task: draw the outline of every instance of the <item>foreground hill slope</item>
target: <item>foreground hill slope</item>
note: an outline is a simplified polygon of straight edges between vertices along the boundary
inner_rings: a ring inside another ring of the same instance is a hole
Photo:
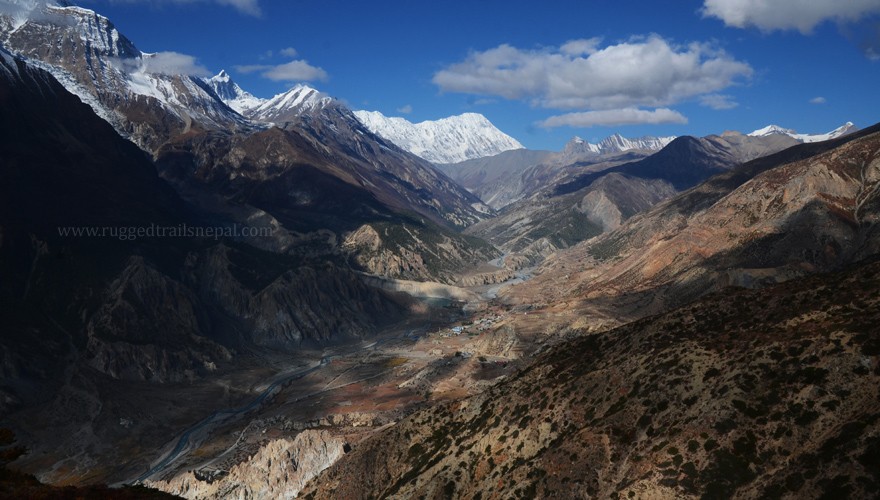
[[[815,276],[760,290],[729,289],[679,309],[598,334],[581,336],[539,356],[531,366],[480,395],[421,411],[362,443],[315,480],[304,492],[304,498],[582,498],[586,497],[645,498],[818,498],[867,497],[880,486],[880,347],[875,326],[880,317],[880,265],[876,261],[836,274]]]

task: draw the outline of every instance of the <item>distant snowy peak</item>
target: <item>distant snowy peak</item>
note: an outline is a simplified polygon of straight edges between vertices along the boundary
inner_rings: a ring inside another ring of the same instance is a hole
[[[505,151],[524,148],[518,141],[499,130],[483,115],[476,113],[467,113],[437,120],[414,123],[399,117],[387,117],[378,111],[354,111],[355,115],[369,130],[402,148],[430,162],[440,164],[457,163],[462,161],[495,155]]]
[[[244,90],[235,82],[225,70],[221,70],[219,74],[203,80],[223,102],[240,114],[252,120],[270,123],[290,121],[305,112],[322,109],[336,101],[331,97],[306,85],[297,85],[285,92],[278,94],[271,98],[267,99],[257,97]]]
[[[231,78],[225,70],[221,70],[219,74],[210,78],[204,79],[205,83],[211,88],[224,103],[237,112],[244,115],[249,111],[258,107],[267,100],[256,97],[244,90],[236,83]]]
[[[305,85],[298,85],[285,92],[263,101],[256,107],[248,111],[246,116],[254,120],[266,122],[279,122],[290,121],[304,113],[325,108],[335,102],[333,98],[315,89]]]
[[[649,136],[631,139],[623,137],[619,134],[614,134],[601,141],[597,144],[590,143],[576,136],[566,144],[562,154],[565,158],[595,154],[605,154],[616,153],[633,150],[659,151],[675,139],[675,136],[661,137],[655,137]]]
[[[859,130],[852,122],[848,122],[843,125],[827,133],[821,134],[798,134],[795,130],[784,128],[776,125],[772,125],[753,131],[747,135],[754,137],[763,137],[773,135],[786,135],[804,143],[819,142],[836,138],[853,133]]]

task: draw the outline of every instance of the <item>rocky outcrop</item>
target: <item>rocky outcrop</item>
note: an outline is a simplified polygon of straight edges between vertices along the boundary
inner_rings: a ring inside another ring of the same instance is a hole
[[[213,472],[207,471],[188,472],[170,480],[148,482],[147,486],[189,499],[237,498],[242,499],[295,499],[306,483],[335,462],[346,453],[348,446],[344,439],[335,436],[326,430],[305,430],[292,439],[278,439],[267,442],[258,452],[247,460],[234,466],[228,471]]]
[[[374,223],[364,225],[346,236],[342,244],[343,250],[350,254],[357,265],[364,270],[372,274],[395,279],[433,281],[451,284],[455,282],[460,271],[499,256],[499,252],[486,243],[473,238],[467,238],[457,234],[448,233],[438,228],[424,227],[408,224],[397,225],[384,223]]]
[[[501,269],[497,271],[481,273],[463,276],[459,279],[458,284],[459,286],[468,287],[473,287],[487,285],[497,284],[505,282],[515,278],[516,274],[514,271],[506,269]]]

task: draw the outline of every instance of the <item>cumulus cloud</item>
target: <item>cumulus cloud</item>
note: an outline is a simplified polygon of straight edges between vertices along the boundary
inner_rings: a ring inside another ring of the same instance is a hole
[[[577,127],[608,126],[615,126],[639,124],[684,124],[688,122],[687,118],[678,112],[667,108],[661,108],[653,110],[648,110],[633,108],[579,112],[569,113],[551,117],[538,123],[540,127],[551,128],[564,126]]]
[[[110,62],[124,71],[131,73],[140,72],[167,75],[183,75],[207,77],[212,74],[207,68],[197,62],[195,57],[186,54],[170,52],[147,53],[141,58],[111,58]]]
[[[328,77],[326,71],[319,67],[312,66],[306,60],[296,60],[275,66],[261,73],[263,77],[267,78],[274,81],[325,81]]]
[[[414,108],[409,104],[407,104],[399,108],[397,108],[397,112],[404,114],[408,114],[412,112]]]
[[[263,64],[237,65],[233,67],[237,72],[246,74],[253,73],[260,73],[262,77],[275,81],[324,81],[328,79],[328,75],[324,69],[314,66],[303,60],[294,60],[289,62],[277,65]],[[295,49],[288,47],[278,52],[289,57],[294,57],[297,53]]]
[[[721,20],[728,26],[743,28],[753,26],[765,31],[795,29],[807,35],[819,24],[826,20],[843,21],[856,21],[868,15],[880,12],[880,0],[705,0],[702,10],[703,17],[715,17]]]
[[[232,67],[239,73],[247,74],[256,72],[261,71],[265,71],[274,67],[271,65],[256,64],[252,65],[236,65]]]
[[[279,54],[286,57],[292,58],[297,57],[298,53],[295,48],[291,47],[280,49]],[[271,57],[271,50],[269,53]]]
[[[471,52],[465,60],[446,67],[434,75],[433,82],[443,91],[530,100],[534,105],[558,109],[615,109],[666,106],[705,94],[714,93],[751,77],[753,70],[747,63],[737,60],[710,44],[696,43],[678,46],[655,34],[600,48],[599,39],[572,40],[559,47],[530,50],[520,49],[506,44],[484,51]]]
[[[196,58],[192,56],[175,52],[161,52],[145,55],[142,61],[142,67],[145,72],[158,74],[173,75],[211,76],[211,72],[205,67],[197,63]]]
[[[601,41],[601,39],[597,37],[595,38],[571,40],[560,46],[560,52],[567,55],[574,56],[589,55],[595,53]]]
[[[809,103],[818,105],[821,104],[825,104],[827,101],[825,97],[818,96],[809,100]]]
[[[708,107],[717,110],[723,110],[736,108],[739,104],[734,101],[732,96],[721,94],[708,94],[700,97],[699,100],[701,106]]]

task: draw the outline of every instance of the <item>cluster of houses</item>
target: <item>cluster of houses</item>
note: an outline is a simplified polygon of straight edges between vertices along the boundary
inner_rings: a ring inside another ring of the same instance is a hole
[[[497,322],[501,320],[501,316],[495,315],[481,318],[468,325],[460,325],[454,326],[446,330],[439,332],[439,336],[442,338],[448,338],[454,336],[458,336],[468,332],[469,329],[473,329],[480,333],[493,327]]]

